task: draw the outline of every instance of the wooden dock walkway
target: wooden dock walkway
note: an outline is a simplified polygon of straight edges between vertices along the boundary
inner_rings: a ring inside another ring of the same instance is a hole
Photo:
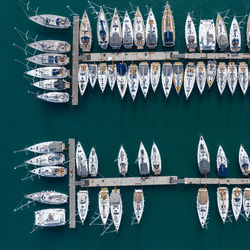
[[[69,227],[72,228],[76,228],[76,205],[75,183],[75,139],[69,139],[69,174],[68,172],[69,178]]]
[[[205,184],[211,185],[212,184],[217,185],[221,184],[222,185],[250,185],[250,179],[248,178],[184,178],[184,184],[188,185],[190,184],[194,184],[198,185]]]
[[[72,55],[72,105],[77,106],[78,104],[78,74],[79,56],[79,17],[78,15],[74,15],[73,18],[73,36]]]

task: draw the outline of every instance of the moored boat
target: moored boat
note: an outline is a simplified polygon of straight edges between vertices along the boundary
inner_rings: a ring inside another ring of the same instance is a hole
[[[27,58],[25,59],[28,60],[28,61],[39,65],[46,66],[64,66],[68,64],[69,62],[69,57],[65,54],[56,54],[48,53],[44,53],[42,54],[35,55]]]
[[[234,62],[229,62],[228,69],[228,84],[231,94],[233,95],[235,91],[237,84],[237,67]]]
[[[199,47],[201,51],[214,51],[216,46],[216,39],[215,32],[214,21],[212,20],[200,20],[199,31]]]
[[[111,193],[110,198],[110,210],[112,218],[115,228],[116,232],[120,231],[119,230],[120,225],[123,211],[122,201],[119,189],[114,188]]]
[[[185,70],[184,79],[184,90],[186,98],[187,101],[189,97],[192,92],[194,86],[195,80],[195,66],[193,62],[189,62],[186,66]]]
[[[246,218],[248,219],[250,212],[250,188],[246,188],[244,189],[243,198],[243,207],[245,214]]]
[[[101,219],[103,223],[103,225],[106,225],[109,215],[110,211],[110,205],[109,192],[107,188],[101,188],[101,189],[98,196],[98,206]]]
[[[149,89],[150,81],[150,77],[149,66],[147,62],[141,62],[139,65],[139,77],[140,75],[139,80],[141,89],[144,96],[145,99],[146,97]]]
[[[103,94],[106,87],[108,78],[108,73],[107,64],[105,63],[100,63],[98,66],[98,80],[99,86],[102,92]]]
[[[98,158],[96,153],[95,148],[91,148],[91,149],[88,162],[89,172],[89,173],[91,176],[92,177],[96,177],[98,173]]]
[[[250,15],[249,13],[248,19],[246,32],[246,36],[247,46],[250,51]]]
[[[240,145],[239,154],[239,165],[243,175],[246,176],[248,176],[250,171],[250,166],[249,168],[250,162],[249,157],[246,151],[242,145]]]
[[[129,66],[128,73],[128,85],[131,96],[133,100],[134,101],[136,97],[138,91],[139,83],[139,77],[138,66],[134,64],[132,64]]]
[[[120,49],[122,45],[122,34],[121,25],[118,13],[116,8],[115,7],[110,29],[110,45],[112,49]]]
[[[228,71],[227,66],[224,62],[220,62],[218,66],[217,73],[217,85],[221,96],[222,94],[223,93],[226,86],[227,80]]]
[[[37,175],[43,177],[54,178],[63,177],[67,175],[67,168],[62,167],[58,166],[42,166],[44,167],[40,167],[30,170],[30,173],[33,175]]]
[[[69,94],[64,92],[47,92],[49,93],[38,94],[37,97],[38,98],[48,102],[55,103],[67,103],[69,100]]]
[[[152,171],[154,174],[155,175],[160,175],[162,169],[162,165],[161,156],[157,146],[154,141],[152,146],[151,153],[151,158],[150,156]]]
[[[119,63],[116,65],[117,75],[117,85],[121,98],[123,99],[125,95],[127,88],[128,83],[127,74],[127,65],[124,63]]]
[[[151,63],[150,71],[150,75],[151,85],[154,92],[155,93],[158,86],[159,81],[160,79],[161,71],[161,67],[160,63],[156,62],[152,62],[154,63]]]
[[[77,175],[81,177],[86,178],[88,175],[88,163],[86,155],[84,150],[80,142],[78,141],[76,148],[75,158],[76,162],[76,165]]]
[[[217,14],[216,25],[216,38],[218,46],[221,51],[225,51],[227,49],[228,45],[228,36],[226,27],[223,19],[219,13]]]
[[[210,171],[210,157],[208,149],[204,139],[201,135],[199,141],[197,155],[198,167],[201,174],[207,175]]]
[[[158,33],[157,26],[156,22],[155,17],[151,8],[150,9],[148,15],[148,17],[146,23],[146,45],[149,49],[153,49],[157,46],[158,40]]]
[[[79,64],[78,75],[78,83],[81,96],[85,93],[88,83],[88,77],[89,79],[88,72],[88,64],[84,64],[86,63],[82,64]]]
[[[128,160],[127,155],[122,145],[121,145],[118,155],[118,169],[120,174],[125,177],[126,174],[128,170]]]
[[[204,90],[206,83],[206,70],[204,62],[201,61],[197,63],[196,70],[196,78],[197,86],[199,90],[200,94],[202,94]]]
[[[138,224],[139,224],[142,217],[142,215],[144,211],[144,197],[143,190],[141,189],[135,189],[133,197],[133,205],[135,217],[136,219]]]
[[[239,216],[241,213],[243,199],[242,196],[242,192],[241,188],[237,187],[235,187],[234,189],[233,187],[231,201],[232,209],[235,220],[236,221],[237,221]]]
[[[123,20],[122,29],[122,35],[123,45],[125,49],[131,49],[133,45],[133,29],[130,17],[129,16],[127,11],[126,10],[125,15]]]
[[[71,50],[71,46],[68,42],[64,41],[56,40],[42,40],[27,44],[30,47],[36,50],[47,53],[66,53],[70,51]]]
[[[171,90],[173,77],[173,71],[172,64],[169,62],[167,62],[162,65],[162,70],[161,77],[162,85],[164,92],[166,98],[168,98],[169,94]]]
[[[149,175],[150,173],[150,166],[148,155],[146,150],[142,142],[140,143],[140,147],[139,149],[137,161],[138,161],[139,171],[141,175],[146,176],[144,175]]]
[[[83,16],[81,20],[80,29],[79,36],[80,34],[80,47],[83,51],[84,52],[89,52],[91,50],[92,40],[92,32],[90,23],[86,10],[85,10],[83,14]]]
[[[90,83],[90,84],[92,87],[93,89],[95,85],[97,80],[98,74],[97,68],[97,64],[89,64],[88,67],[88,76]]]
[[[217,202],[219,213],[223,222],[224,224],[228,215],[229,203],[229,195],[228,188],[226,187],[220,187],[218,188],[217,189]]]
[[[215,79],[216,75],[216,71],[217,65],[216,61],[213,61],[209,60],[207,64],[207,66],[206,77],[209,89],[210,89]]]
[[[141,13],[139,9],[139,7],[137,7],[137,8],[134,19],[133,27],[134,35],[134,43],[138,50],[139,49],[143,49],[143,48],[145,44],[145,27],[143,18]]]
[[[244,62],[240,62],[239,64],[238,71],[239,81],[241,89],[244,95],[245,95],[248,88],[249,83],[247,82],[249,82],[248,75],[249,72],[247,64]]]
[[[115,64],[110,64],[112,65],[108,65],[108,82],[111,89],[113,92],[113,89],[115,85],[117,77],[116,66]]]
[[[208,192],[207,188],[199,188],[197,196],[196,207],[197,207],[197,211],[200,223],[202,228],[204,228],[206,226],[207,216],[208,218],[209,204],[209,199]]]
[[[185,28],[185,37],[186,45],[189,51],[190,52],[194,52],[196,50],[197,44],[197,36],[195,26],[192,17],[191,18],[190,14],[189,12],[186,19]]]
[[[177,94],[179,95],[182,85],[183,81],[183,64],[180,62],[175,62],[173,65],[173,81]]]
[[[100,10],[98,15],[97,26],[97,34],[98,44],[99,44],[101,48],[106,50],[109,44],[109,28],[107,19],[102,7],[100,7]]]
[[[65,159],[65,155],[61,153],[47,153],[37,156],[25,161],[24,163],[36,166],[51,166],[60,164],[64,163]]]
[[[54,79],[65,78],[69,76],[69,70],[63,67],[40,67],[42,68],[37,68],[30,70],[24,73],[33,77],[34,77],[46,79]]]
[[[65,81],[67,80],[59,79],[48,79],[46,80],[42,80],[32,83],[32,86],[45,90],[50,91],[60,91],[65,90],[69,88],[70,88],[70,82]]]
[[[217,165],[217,169],[219,176],[224,177],[226,177],[228,173],[228,161],[226,157],[225,153],[221,145],[220,145],[217,152],[217,157],[216,161]]]
[[[88,213],[89,201],[88,191],[86,190],[81,190],[77,192],[77,204],[78,214],[82,223],[83,226],[86,219]]]
[[[234,16],[230,29],[230,35],[229,33],[230,40],[230,50],[233,52],[239,52],[241,48],[241,34],[239,25],[235,16]]]

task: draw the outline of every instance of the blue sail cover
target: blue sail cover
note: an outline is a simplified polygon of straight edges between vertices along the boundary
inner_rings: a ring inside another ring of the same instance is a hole
[[[117,71],[117,73],[122,76],[124,76],[127,70],[127,65],[124,63],[119,63],[116,65]]]
[[[173,45],[173,32],[169,31],[168,31],[164,33],[164,43],[167,45]]]
[[[222,163],[219,167],[219,175],[223,177],[227,176],[228,172],[228,168],[223,164]]]

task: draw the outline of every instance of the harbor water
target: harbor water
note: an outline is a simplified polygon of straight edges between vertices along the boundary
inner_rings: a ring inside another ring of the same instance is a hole
[[[229,177],[242,177],[238,163],[238,152],[241,143],[250,154],[250,89],[244,97],[238,84],[233,97],[227,86],[222,96],[220,96],[215,82],[210,91],[207,87],[201,97],[196,85],[188,102],[182,89],[178,97],[173,87],[166,101],[160,82],[155,95],[151,87],[145,100],[140,89],[133,104],[128,90],[122,102],[116,86],[112,93],[108,85],[103,95],[97,84],[94,90],[88,87],[83,97],[79,99],[79,106],[73,107],[71,103],[60,105],[50,104],[37,99],[27,91],[37,92],[23,76],[26,67],[13,61],[16,59],[24,61],[25,53],[12,46],[13,42],[24,47],[24,43],[13,28],[15,27],[34,35],[38,34],[38,39],[58,39],[72,41],[72,30],[54,30],[42,27],[28,20],[16,0],[1,2],[2,11],[1,62],[1,157],[1,224],[0,231],[1,239],[0,248],[4,250],[25,249],[49,250],[84,249],[120,249],[178,249],[207,250],[248,248],[250,233],[250,222],[246,222],[241,215],[238,222],[227,223],[223,225],[218,212],[216,200],[216,186],[208,186],[210,202],[208,230],[202,230],[196,213],[196,195],[199,187],[190,185],[144,187],[145,209],[140,225],[131,226],[133,209],[132,204],[134,188],[120,188],[123,204],[123,215],[119,233],[112,233],[101,236],[102,228],[97,226],[88,226],[97,207],[98,188],[89,189],[90,207],[85,225],[77,224],[77,229],[69,229],[68,225],[54,229],[39,229],[30,235],[34,221],[34,211],[48,207],[37,205],[14,214],[13,210],[25,194],[43,190],[54,190],[68,194],[68,177],[56,180],[38,179],[21,181],[27,172],[26,168],[12,169],[17,165],[34,155],[22,153],[13,154],[14,150],[46,140],[66,140],[71,137],[80,140],[87,155],[93,145],[99,157],[99,172],[106,177],[119,176],[116,160],[121,143],[123,144],[129,159],[129,176],[139,176],[136,160],[140,142],[142,140],[149,154],[153,142],[156,142],[161,154],[163,165],[162,175],[176,175],[180,178],[189,177],[199,177],[196,154],[200,134],[205,138],[210,153],[211,165],[210,177],[216,177],[216,157],[218,146],[222,145],[229,160]],[[168,1],[173,12],[176,30],[176,45],[174,50],[185,53],[184,27],[187,13],[193,11],[197,33],[200,19],[216,19],[216,13],[230,9],[227,27],[228,33],[233,16],[243,16],[250,13],[250,3],[246,0],[231,1],[197,0]],[[70,5],[74,12],[81,16],[85,8],[88,12],[93,32],[93,41],[92,52],[102,52],[97,43],[95,16],[89,8],[86,0],[39,1],[32,0],[31,5],[35,8],[39,5],[39,13],[46,14],[70,15],[65,5]],[[168,50],[161,45],[161,20],[165,1],[139,0],[131,2],[134,6],[139,6],[145,21],[147,10],[146,6],[152,7],[158,26],[159,39],[157,50]],[[113,0],[102,1],[96,0],[96,4],[101,4],[124,11],[129,8],[129,1]],[[246,24],[242,24],[242,52],[246,52]],[[229,186],[230,196],[233,187]]]

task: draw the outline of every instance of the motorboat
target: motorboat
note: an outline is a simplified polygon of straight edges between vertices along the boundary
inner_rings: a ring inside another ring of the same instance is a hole
[[[243,201],[242,192],[241,188],[237,187],[235,187],[234,189],[233,187],[231,201],[232,209],[235,220],[236,221],[238,220],[239,216],[241,213],[242,205]]]
[[[210,20],[200,20],[199,31],[199,47],[201,51],[215,51],[216,43],[215,29],[214,25],[214,21],[209,19]]]
[[[108,76],[108,71],[107,64],[105,63],[100,63],[98,66],[98,80],[99,86],[102,92],[103,94],[104,92],[107,84]]]
[[[155,18],[155,17],[151,8],[150,9],[148,15],[148,17],[146,23],[146,45],[149,49],[153,49],[157,46],[158,40],[158,35],[157,24]]]
[[[217,202],[219,213],[223,222],[224,224],[228,215],[229,203],[229,195],[228,188],[226,187],[218,187],[217,190]]]
[[[117,85],[121,98],[123,99],[125,95],[127,88],[128,83],[127,74],[127,65],[124,63],[119,63],[116,65],[117,75]]]
[[[63,177],[67,175],[67,168],[66,168],[59,166],[42,166],[44,167],[40,167],[30,170],[30,173],[33,175],[37,175],[43,177],[54,178]]]
[[[137,160],[139,168],[139,171],[142,176],[149,175],[150,173],[150,166],[148,155],[146,150],[142,142],[140,144],[139,153],[138,151],[138,156]]]
[[[215,79],[216,75],[216,71],[217,65],[216,61],[213,61],[209,60],[207,64],[207,70],[206,77],[209,89],[210,89]]]
[[[83,96],[86,90],[88,83],[89,78],[88,73],[88,64],[84,64],[86,63],[83,64],[79,64],[78,77],[78,83],[81,96]]]
[[[89,177],[88,176],[88,163],[86,155],[84,150],[80,142],[78,141],[76,148],[75,158],[76,162],[76,165],[77,175],[83,178]]]
[[[132,64],[129,66],[128,73],[128,85],[131,96],[133,100],[134,101],[136,97],[138,91],[139,83],[139,77],[138,66],[134,64]]]
[[[101,188],[101,189],[98,195],[98,204],[100,216],[104,226],[106,225],[109,216],[110,210],[110,205],[109,192],[107,188]]]
[[[89,173],[91,176],[92,177],[96,177],[98,173],[98,158],[96,153],[95,148],[92,147],[90,152],[88,164],[89,168]]]
[[[245,214],[246,218],[248,219],[250,212],[250,188],[245,188],[243,194],[243,207]]]
[[[89,198],[88,191],[86,190],[81,190],[77,192],[77,206],[78,214],[80,218],[82,224],[83,226],[86,219],[88,213],[89,205]]]
[[[204,62],[201,61],[197,63],[196,70],[196,78],[197,86],[199,90],[200,94],[202,94],[204,90],[206,83],[206,68]]]
[[[55,103],[67,103],[69,100],[69,94],[64,92],[47,92],[49,93],[38,94],[37,97],[39,99],[41,99],[48,102]]]
[[[217,165],[217,169],[219,176],[224,177],[226,177],[228,174],[228,161],[226,157],[225,153],[221,145],[220,145],[217,152],[217,157],[216,161]]]
[[[242,91],[244,95],[245,95],[248,88],[250,78],[249,80],[248,77],[249,79],[248,74],[249,72],[247,64],[244,62],[240,62],[239,64],[238,71],[239,83]]]
[[[126,10],[125,15],[123,20],[122,29],[122,35],[123,45],[125,49],[131,49],[133,46],[133,29],[132,25],[131,20],[127,11]]]
[[[209,210],[209,197],[207,188],[199,188],[197,196],[196,207],[197,207],[197,211],[200,223],[202,228],[205,228]]]
[[[26,72],[25,73],[30,76],[39,78],[48,79],[55,79],[64,78],[68,77],[70,72],[66,68],[62,67],[40,67],[42,68],[37,68],[30,70]]]
[[[143,18],[141,13],[139,9],[139,7],[138,6],[135,14],[133,26],[134,35],[134,43],[138,50],[139,49],[143,49],[145,44],[145,27]]]
[[[239,25],[235,16],[234,16],[230,29],[229,37],[230,45],[230,50],[233,52],[239,52],[241,48],[241,34]]]
[[[115,85],[117,77],[116,66],[115,64],[110,64],[112,65],[108,65],[108,82],[111,89],[113,92],[113,89]]]
[[[179,95],[182,85],[183,81],[183,64],[180,62],[175,62],[173,65],[173,81],[177,94]]]
[[[98,15],[97,26],[97,35],[98,43],[101,48],[106,50],[109,44],[109,27],[107,19],[102,7],[100,7],[100,10]]]
[[[71,46],[68,42],[59,40],[39,40],[41,41],[36,41],[32,43],[26,44],[30,47],[38,51],[46,53],[66,53],[70,52],[71,48]]]
[[[227,49],[228,45],[228,36],[226,27],[223,19],[219,13],[217,14],[216,25],[216,38],[218,46],[220,50],[221,51],[225,51]]]
[[[119,230],[120,225],[123,211],[122,201],[119,189],[114,188],[111,193],[110,198],[110,209],[111,215],[115,228],[116,232],[120,231]]]
[[[25,161],[24,163],[28,165],[41,166],[51,166],[61,164],[63,164],[65,160],[65,155],[61,153],[47,153],[37,156]]]
[[[237,80],[238,82],[237,75],[237,67],[234,62],[229,62],[228,67],[228,84],[231,94],[233,95],[237,86]]]
[[[151,64],[150,71],[150,75],[151,85],[154,92],[155,93],[158,86],[161,74],[161,66],[159,62],[154,62],[152,63]]]
[[[194,86],[195,80],[195,66],[193,62],[189,62],[186,66],[184,76],[184,90],[186,98],[187,101],[189,97],[192,92]]]
[[[147,62],[141,62],[139,65],[139,80],[141,89],[144,96],[145,99],[146,97],[149,89],[150,81],[150,75],[149,66]]]
[[[139,224],[142,217],[142,215],[144,211],[144,197],[143,190],[141,189],[135,189],[133,197],[133,202],[134,214],[138,224]]]
[[[191,18],[190,14],[189,12],[186,19],[185,28],[185,39],[187,48],[189,52],[195,52],[197,45],[197,36],[195,26],[192,17]]]
[[[89,64],[88,67],[88,76],[90,84],[92,87],[93,89],[95,85],[97,80],[98,76],[97,64]]]
[[[152,146],[151,153],[151,158],[150,156],[152,171],[154,174],[155,175],[160,175],[162,169],[162,165],[161,156],[157,146],[154,141]]]
[[[63,79],[49,79],[45,80],[42,80],[32,83],[32,86],[45,90],[50,91],[62,91],[70,88],[70,83]]]
[[[242,145],[240,145],[239,154],[239,165],[243,175],[246,176],[248,176],[250,171],[249,163],[250,165],[249,157],[246,151]]]
[[[118,169],[120,174],[125,177],[126,174],[128,170],[128,160],[127,155],[122,145],[121,145],[118,155]]]
[[[208,149],[204,139],[201,135],[199,141],[197,155],[198,167],[201,174],[206,175],[210,172],[210,157]]]
[[[29,61],[30,62],[43,66],[64,66],[68,64],[69,64],[69,57],[65,54],[46,53],[44,53],[42,54],[38,54],[27,58],[25,59]]]
[[[228,75],[228,70],[227,66],[224,62],[220,62],[218,66],[217,73],[217,85],[221,96],[222,94],[223,93],[226,86]]]
[[[83,52],[90,52],[92,43],[92,32],[90,23],[86,10],[85,10],[83,14],[83,16],[81,20],[80,27],[79,36],[80,34],[80,48],[81,48]]]
[[[112,49],[116,49],[116,50],[121,48],[122,44],[122,34],[121,25],[118,13],[116,8],[115,7],[110,29],[110,45]]]
[[[168,98],[169,94],[171,90],[173,77],[173,71],[172,64],[169,62],[165,62],[167,63],[163,63],[162,68],[161,78],[163,90],[164,90],[165,97]]]

